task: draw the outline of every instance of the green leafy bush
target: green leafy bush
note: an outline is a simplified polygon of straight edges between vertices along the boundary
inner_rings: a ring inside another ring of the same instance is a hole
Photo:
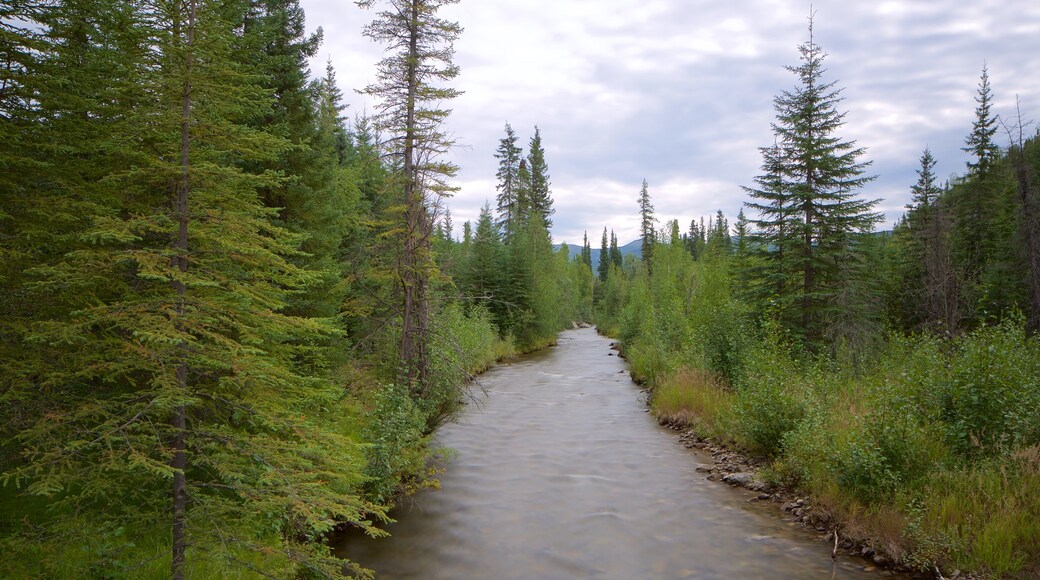
[[[425,471],[425,438],[426,420],[422,412],[410,397],[407,388],[394,384],[382,385],[375,395],[375,407],[369,414],[368,423],[362,434],[364,440],[371,442],[367,455],[368,461],[365,471],[367,478],[366,489],[368,497],[379,503],[388,503],[402,487],[403,481]]]
[[[1003,450],[1040,443],[1040,352],[1035,341],[1026,341],[1021,321],[1009,321],[998,326],[981,328],[959,342],[950,362],[949,382],[940,386],[940,416],[947,425],[950,444],[963,455],[990,454]]]

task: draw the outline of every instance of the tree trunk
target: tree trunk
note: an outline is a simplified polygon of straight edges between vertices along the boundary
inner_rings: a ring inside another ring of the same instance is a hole
[[[429,363],[427,353],[427,343],[429,331],[429,317],[428,274],[425,262],[428,256],[429,244],[427,212],[416,161],[416,105],[418,86],[418,65],[419,7],[417,1],[413,0],[410,7],[412,19],[409,28],[409,59],[406,72],[407,92],[403,169],[405,177],[404,191],[405,211],[404,254],[402,258],[403,309],[400,351],[401,377],[415,396],[424,396],[429,378]]]
[[[188,271],[188,245],[190,170],[190,124],[192,101],[192,73],[196,7],[195,0],[188,0],[188,16],[185,46],[187,60],[183,87],[181,107],[180,161],[181,175],[176,188],[174,204],[179,226],[174,246],[177,251],[174,260],[177,269],[182,275]],[[173,580],[183,580],[185,573],[186,551],[186,522],[187,488],[185,471],[187,466],[186,409],[183,404],[175,408],[171,422],[174,433],[172,444],[173,453],[171,464],[174,473],[172,487],[172,563],[171,572]],[[183,392],[187,390],[188,373],[187,344],[182,341],[178,346],[178,361],[176,369],[176,387]],[[186,286],[182,280],[174,280],[173,285],[177,295],[176,313],[179,319],[185,315]]]

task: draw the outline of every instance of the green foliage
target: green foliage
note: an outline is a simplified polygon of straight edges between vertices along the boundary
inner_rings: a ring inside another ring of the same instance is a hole
[[[945,384],[934,385],[939,391],[938,409],[939,417],[948,427],[948,437],[955,450],[965,455],[991,454],[1040,443],[1040,349],[1035,341],[1026,341],[1021,321],[1007,321],[999,326],[980,329],[959,342],[950,362]]]
[[[774,102],[778,121],[773,125],[775,145],[761,148],[764,173],[756,178],[756,187],[745,188],[754,200],[746,205],[759,215],[751,221],[759,231],[758,249],[764,271],[759,281],[760,307],[772,301],[782,324],[812,350],[820,349],[825,340],[835,344],[849,326],[839,318],[858,311],[864,298],[849,292],[866,278],[860,240],[881,217],[873,209],[879,201],[858,199],[856,191],[875,178],[864,174],[870,163],[860,160],[866,152],[852,141],[842,141],[835,133],[843,126],[845,113],[836,110],[841,98],[835,83],[823,81],[825,52],[814,42],[811,19],[808,41],[799,46],[801,64],[786,68],[798,77],[797,87],[778,96]]]
[[[368,496],[381,503],[389,502],[409,483],[409,479],[425,470],[426,453],[423,448],[427,423],[423,412],[412,398],[407,388],[388,383],[377,390],[373,409],[369,415],[366,429],[361,435],[372,444],[367,450],[368,462],[365,472],[368,480],[366,485]]]
[[[808,402],[805,398],[804,383],[794,364],[781,346],[774,341],[761,344],[749,350],[745,359],[743,373],[737,382],[737,395],[733,409],[737,432],[733,435],[756,452],[768,456],[777,456],[782,451],[786,435],[797,428],[806,414]]]

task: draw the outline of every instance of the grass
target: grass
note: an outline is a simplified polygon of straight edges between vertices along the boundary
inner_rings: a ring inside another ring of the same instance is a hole
[[[710,372],[683,367],[661,379],[654,390],[651,402],[653,412],[661,422],[692,427],[704,435],[720,434],[724,418],[729,416],[733,401],[733,394],[727,389],[723,380]]]
[[[992,578],[1040,577],[1040,444],[976,458],[958,456],[948,448],[936,423],[911,423],[901,414],[900,389],[887,388],[881,375],[853,377],[831,375],[825,371],[803,376],[795,396],[816,410],[781,448],[774,467],[782,481],[799,486],[813,496],[815,505],[841,530],[842,537],[862,542],[900,563],[924,572],[967,570]],[[741,418],[733,412],[744,396],[709,371],[682,366],[653,380],[652,410],[661,422],[691,427],[701,434],[732,444],[741,442]],[[893,485],[869,494],[873,479],[857,487],[849,485],[849,476],[870,474],[875,469],[894,470]],[[871,463],[870,456],[885,458],[881,464]]]
[[[1027,569],[1036,572],[1040,553],[1040,445],[1019,450],[1010,457],[979,462],[975,465],[941,473],[925,487],[922,494],[923,510],[921,527],[924,533],[933,537],[949,538],[952,549],[944,555],[949,564],[957,568],[981,570],[995,577],[1026,573]]]

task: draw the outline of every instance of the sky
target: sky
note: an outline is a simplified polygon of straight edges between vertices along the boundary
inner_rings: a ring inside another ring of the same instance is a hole
[[[815,11],[814,38],[827,54],[825,79],[842,88],[847,122],[835,135],[864,147],[876,180],[861,190],[863,198],[882,200],[877,207],[886,217],[878,229],[889,229],[904,210],[923,148],[929,147],[938,161],[937,174],[943,178],[963,174],[968,156],[961,149],[975,117],[975,97],[983,64],[988,65],[995,113],[1012,118],[1018,96],[1025,119],[1040,119],[1040,2],[1033,0],[817,0],[813,3],[779,0],[465,0],[441,9],[441,16],[458,22],[465,30],[454,46],[461,74],[451,85],[465,93],[447,104],[453,110],[446,127],[460,145],[449,156],[461,168],[455,183],[461,189],[448,203],[458,236],[464,220],[474,221],[486,200],[494,206],[497,161],[493,155],[508,121],[525,148],[537,124],[543,138],[556,212],[552,229],[554,241],[580,244],[585,230],[595,248],[605,227],[615,230],[622,244],[639,237],[637,196],[644,177],[660,222],[677,218],[684,231],[691,220],[722,210],[731,222],[748,197],[743,190],[761,171],[760,147],[772,144],[773,97],[796,86],[796,77],[783,67],[798,64],[797,46],[807,40],[810,10]],[[373,82],[384,48],[361,34],[376,11],[360,9],[351,0],[300,0],[311,32],[321,25],[325,41],[310,67],[317,76],[331,60],[348,107],[347,116],[375,110],[375,101],[355,91]]]

